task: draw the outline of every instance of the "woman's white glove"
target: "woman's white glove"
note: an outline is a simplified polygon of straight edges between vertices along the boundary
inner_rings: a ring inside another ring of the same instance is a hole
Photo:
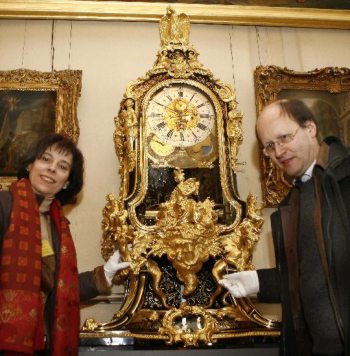
[[[123,262],[122,263],[120,254],[118,250],[116,250],[113,254],[108,260],[103,267],[105,276],[110,286],[112,283],[113,278],[115,274],[115,273],[122,269],[126,268],[130,266],[130,262]]]
[[[228,289],[228,290],[233,297],[238,298],[246,297],[255,294],[259,292],[259,281],[258,276],[256,271],[243,271],[225,275],[222,279],[218,281],[219,284]]]

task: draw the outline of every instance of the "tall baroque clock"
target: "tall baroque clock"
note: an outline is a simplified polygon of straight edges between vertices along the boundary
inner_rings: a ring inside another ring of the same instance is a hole
[[[130,268],[118,273],[113,282],[125,284],[124,302],[108,322],[98,322],[92,319],[86,320],[81,335],[84,339],[112,337],[132,339],[135,344],[145,340],[158,340],[165,343],[196,347],[239,338],[279,337],[278,323],[262,316],[248,298],[235,299],[217,282],[227,273],[252,269],[252,253],[263,225],[262,208],[251,193],[244,202],[239,198],[236,185],[237,153],[242,140],[242,114],[238,111],[233,89],[214,77],[198,60],[198,52],[189,44],[190,24],[187,14],[177,15],[170,7],[160,22],[161,45],[154,65],[143,77],[129,83],[125,92],[115,124],[114,142],[120,165],[121,184],[118,197],[109,193],[103,213],[103,231],[102,254],[106,260],[117,248],[124,260],[130,262]]]

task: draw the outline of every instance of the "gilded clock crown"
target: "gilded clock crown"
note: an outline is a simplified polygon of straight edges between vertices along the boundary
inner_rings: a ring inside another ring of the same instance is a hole
[[[160,21],[160,30],[161,46],[171,45],[173,44],[189,46],[190,23],[189,18],[186,14],[182,13],[178,16],[175,12],[171,7],[168,7],[166,15],[163,16]]]

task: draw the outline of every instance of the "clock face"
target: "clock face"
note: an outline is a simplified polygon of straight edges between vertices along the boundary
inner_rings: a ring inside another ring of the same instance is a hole
[[[161,144],[184,148],[197,145],[207,139],[213,130],[216,119],[215,109],[213,103],[208,94],[197,86],[183,83],[171,83],[158,89],[150,99],[146,110],[146,114],[149,130],[157,137]]]

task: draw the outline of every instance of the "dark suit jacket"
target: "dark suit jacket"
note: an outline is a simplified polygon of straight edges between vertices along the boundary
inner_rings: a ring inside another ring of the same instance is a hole
[[[350,313],[350,279],[349,275],[350,267],[350,153],[335,137],[329,137],[322,143],[320,153],[312,177],[314,186],[317,193],[314,215],[315,219],[314,228],[318,247],[323,264],[323,268],[328,284],[328,288],[332,305],[337,323],[344,342],[345,355],[350,356],[350,337],[349,333]],[[311,355],[312,341],[304,336],[303,330],[305,326],[300,320],[300,305],[297,246],[299,206],[299,189],[293,189],[271,217],[271,222],[276,258],[276,269],[258,270],[260,286],[259,300],[263,302],[282,302],[282,324],[281,355],[301,356],[300,350],[305,350],[304,355]],[[312,305],[304,306],[301,308],[312,308]]]

